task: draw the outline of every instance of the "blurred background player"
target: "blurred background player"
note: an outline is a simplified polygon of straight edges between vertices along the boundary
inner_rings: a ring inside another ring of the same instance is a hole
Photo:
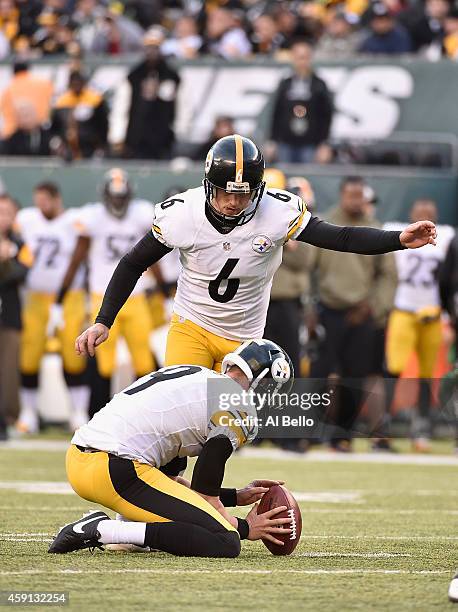
[[[386,351],[388,371],[391,377],[397,378],[404,372],[413,353],[417,355],[419,366],[419,387],[418,410],[414,415],[412,422],[413,449],[420,452],[430,451],[431,425],[430,407],[432,402],[431,391],[431,379],[433,378],[442,338],[441,315],[441,306],[438,275],[440,264],[444,259],[449,245],[454,235],[452,226],[438,226],[437,244],[432,248],[432,244],[414,254],[409,251],[400,251],[395,255],[399,281],[395,297],[395,307],[389,318]],[[410,213],[410,220],[427,219],[436,222],[438,216],[436,202],[426,199],[419,199],[413,203]],[[385,229],[402,229],[407,224],[397,223],[386,223]]]
[[[147,201],[134,198],[128,174],[119,168],[113,168],[105,174],[102,196],[104,201],[87,204],[80,212],[78,219],[78,241],[58,295],[59,303],[72,285],[75,274],[82,262],[87,260],[89,268],[89,289],[91,296],[91,315],[95,317],[100,307],[105,289],[120,259],[151,227],[154,214],[152,205]],[[97,368],[101,379],[99,383],[99,408],[106,403],[110,396],[110,382],[116,366],[116,349],[118,337],[124,337],[132,359],[135,374],[138,378],[155,369],[155,363],[149,345],[149,335],[152,328],[151,317],[144,291],[150,286],[145,276],[139,281],[125,304],[112,328],[110,338],[97,353]]]
[[[0,199],[0,441],[8,439],[7,426],[9,421],[16,421],[19,409],[19,356],[21,321],[20,289],[33,262],[33,257],[30,251],[19,236],[13,230],[14,221],[17,211],[16,205],[8,194],[1,194]]]
[[[333,420],[337,427],[334,433],[330,432],[330,444],[335,450],[344,452],[351,450],[352,426],[356,418],[364,396],[365,379],[372,373],[373,367],[368,355],[372,355],[375,347],[376,320],[391,310],[396,281],[395,262],[391,253],[380,254],[370,258],[357,253],[339,253],[323,249],[311,249],[311,266],[316,276],[320,302],[318,308],[318,322],[324,327],[326,334],[315,360],[311,363],[311,378],[336,380],[336,389]],[[380,227],[379,223],[367,214],[367,204],[365,194],[365,184],[363,178],[350,176],[343,179],[341,184],[339,202],[326,216],[327,220],[338,225]]]
[[[50,182],[44,182],[35,186],[33,194],[34,206],[20,210],[17,216],[17,228],[34,254],[34,262],[26,281],[26,291],[24,303],[20,361],[22,381],[21,398],[21,409],[17,425],[20,432],[35,433],[39,428],[38,403],[38,377],[42,358],[46,350],[47,339],[54,336],[58,338],[63,364],[64,377],[71,396],[72,412],[69,425],[73,430],[87,421],[87,410],[89,391],[83,375],[87,361],[74,353],[74,338],[84,326],[85,316],[84,267],[78,266],[72,288],[67,294],[59,312],[53,306],[56,296],[76,244],[77,236],[74,225],[76,217],[75,209],[64,209],[58,184]]]

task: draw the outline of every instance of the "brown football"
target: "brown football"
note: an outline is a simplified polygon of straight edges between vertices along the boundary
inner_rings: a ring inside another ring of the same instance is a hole
[[[276,515],[272,518],[291,518],[291,525],[285,524],[284,527],[292,529],[292,533],[285,533],[285,535],[275,534],[275,538],[284,542],[283,546],[278,545],[268,540],[261,540],[273,555],[288,555],[292,553],[296,547],[300,539],[302,526],[302,520],[299,507],[293,495],[284,487],[280,485],[274,485],[263,496],[260,502],[257,510],[257,514],[262,514],[274,508],[282,506],[286,506],[288,509]]]

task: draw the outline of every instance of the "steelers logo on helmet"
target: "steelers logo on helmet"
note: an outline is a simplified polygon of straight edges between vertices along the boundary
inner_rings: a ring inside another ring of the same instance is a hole
[[[205,163],[205,175],[207,175],[211,168],[213,161],[213,148],[212,148],[208,151]]]
[[[288,355],[280,346],[269,340],[263,339],[258,339],[250,341],[246,341],[233,352],[226,355],[222,363],[222,372],[226,373],[229,367],[233,365],[238,366],[247,377],[250,384],[250,389],[254,390],[256,394],[276,394],[281,390],[283,394],[288,394],[292,387],[294,380],[294,367]]]
[[[278,357],[272,364],[271,369],[272,377],[276,382],[283,383],[287,382],[291,376],[291,369],[289,364],[287,360],[283,357]]]

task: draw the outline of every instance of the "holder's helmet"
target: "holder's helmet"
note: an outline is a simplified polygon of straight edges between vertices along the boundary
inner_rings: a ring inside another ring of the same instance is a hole
[[[222,374],[226,373],[230,366],[237,365],[249,379],[250,388],[258,393],[268,393],[272,394],[280,392],[287,393],[291,390],[294,380],[294,369],[290,357],[278,344],[268,340],[260,339],[245,342],[234,351],[225,356],[222,363]]]

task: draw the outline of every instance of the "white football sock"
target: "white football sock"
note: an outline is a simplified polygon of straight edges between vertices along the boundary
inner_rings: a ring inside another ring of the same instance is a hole
[[[19,413],[18,422],[23,426],[25,426],[30,433],[34,433],[38,432],[39,428],[38,405],[38,389],[25,388],[21,388],[20,393],[21,408]]]
[[[88,414],[88,409],[90,397],[90,390],[89,386],[83,385],[78,386],[72,386],[68,388],[71,399],[72,411],[70,418],[71,427],[75,430],[87,423],[89,419]]]
[[[98,524],[97,529],[100,535],[99,540],[101,544],[121,544],[125,543],[134,544],[138,546],[144,546],[146,527],[146,523],[136,522],[127,522],[116,520],[103,520]]]

